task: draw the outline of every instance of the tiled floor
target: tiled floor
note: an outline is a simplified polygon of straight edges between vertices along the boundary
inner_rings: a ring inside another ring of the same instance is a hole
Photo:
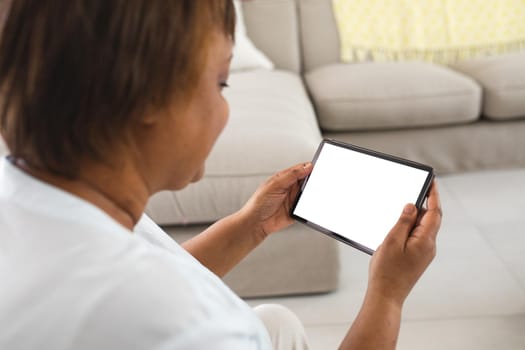
[[[482,350],[503,349],[508,350],[525,349],[525,169],[451,175],[439,178],[439,185],[444,213],[443,223],[438,240],[438,255],[426,273],[412,292],[405,305],[398,349],[404,350],[419,349],[471,349]],[[313,350],[336,349],[358,311],[366,286],[369,257],[353,248],[341,244],[342,269],[340,290],[326,295],[250,300],[251,305],[269,302],[282,304],[293,310],[305,324]]]

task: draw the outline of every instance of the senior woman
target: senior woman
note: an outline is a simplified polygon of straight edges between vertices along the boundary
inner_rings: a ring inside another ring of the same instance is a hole
[[[0,44],[1,132],[12,154],[1,161],[0,179],[0,349],[307,349],[303,328],[291,313],[275,306],[253,311],[219,279],[269,235],[293,223],[287,212],[302,180],[312,169],[311,163],[298,164],[273,176],[262,185],[244,207],[180,247],[142,213],[149,197],[159,190],[178,190],[202,178],[205,160],[227,120],[228,106],[220,91],[226,86],[233,39],[235,17],[232,0],[13,0]],[[435,238],[442,218],[435,184],[428,199],[428,209],[419,217],[414,205],[407,205],[396,224],[371,260],[369,286],[361,311],[341,345],[341,349],[394,349],[404,300],[435,254]]]

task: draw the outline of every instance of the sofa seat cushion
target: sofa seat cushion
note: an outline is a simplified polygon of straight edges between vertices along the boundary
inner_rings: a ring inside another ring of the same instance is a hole
[[[476,80],[482,85],[484,97],[483,102],[483,115],[490,119],[508,119],[525,117],[525,52],[521,52],[512,54],[488,57],[457,63],[451,67],[470,76]]]
[[[447,68],[427,63],[413,62],[386,63],[334,64],[318,68],[306,74],[306,80],[316,106],[320,125],[324,130],[335,131],[344,131],[403,128],[408,127],[429,126],[464,123],[478,119],[481,106],[481,89],[473,80]]]
[[[314,112],[300,77],[295,74],[283,71],[272,71],[259,70],[249,72],[233,73],[229,79],[230,88],[225,90],[225,95],[230,105],[230,118],[228,124],[218,140],[207,161],[205,176],[201,181],[177,192],[164,191],[153,196],[148,205],[146,212],[159,224],[178,224],[209,223],[238,210],[266,178],[278,171],[298,163],[311,160],[321,138]]]

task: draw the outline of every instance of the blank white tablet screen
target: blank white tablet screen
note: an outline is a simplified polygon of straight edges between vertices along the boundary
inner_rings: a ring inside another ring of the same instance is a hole
[[[429,172],[424,170],[368,155],[363,153],[325,143],[316,161],[315,165],[293,213],[306,220],[367,247],[375,251],[398,219],[405,204],[411,203],[415,204],[427,179]]]

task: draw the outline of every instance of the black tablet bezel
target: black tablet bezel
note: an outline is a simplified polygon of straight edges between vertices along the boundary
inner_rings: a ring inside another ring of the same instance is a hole
[[[428,174],[415,205],[419,211],[422,207],[431,185],[434,178],[434,169],[430,166],[399,157],[347,143],[331,139],[324,139],[320,144],[316,152],[312,161],[314,166],[325,144],[329,144],[365,154],[371,156],[411,167],[426,171]],[[310,227],[335,239],[349,245],[370,255],[373,255],[374,250],[318,225],[294,214],[295,209],[308,182],[309,175],[302,183],[298,194],[291,208],[290,213],[291,217],[300,222]]]

